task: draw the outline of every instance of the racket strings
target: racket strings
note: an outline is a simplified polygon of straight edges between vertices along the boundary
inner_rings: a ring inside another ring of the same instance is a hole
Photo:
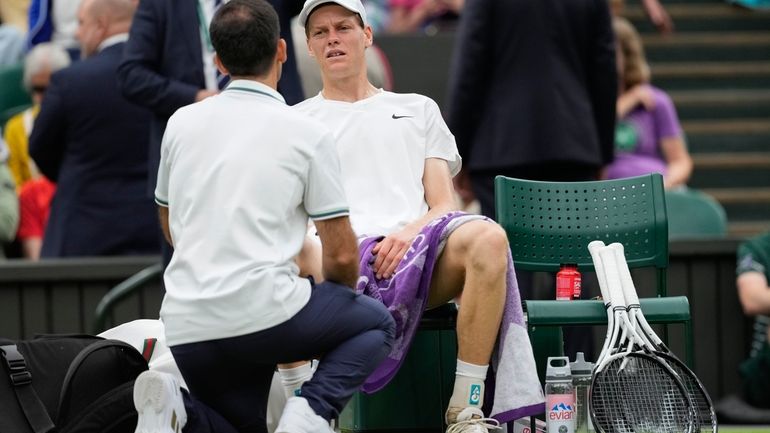
[[[701,432],[714,432],[716,422],[714,413],[711,402],[698,383],[697,379],[693,377],[691,372],[683,368],[676,362],[669,361],[668,364],[678,376],[688,393],[695,407],[697,417]]]
[[[672,377],[656,362],[644,357],[626,357],[613,360],[604,370],[597,375],[593,385],[591,403],[594,409],[595,420],[604,432],[636,432],[675,433],[690,432],[692,414],[686,398]]]

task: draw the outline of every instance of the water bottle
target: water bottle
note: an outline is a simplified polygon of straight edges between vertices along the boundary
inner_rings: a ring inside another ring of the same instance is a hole
[[[549,357],[546,372],[545,390],[546,400],[546,431],[549,433],[575,433],[575,391],[568,357]]]
[[[581,275],[577,268],[577,264],[562,264],[556,276],[556,300],[570,300],[579,298],[581,293]]]
[[[576,413],[575,428],[577,433],[581,433],[594,432],[594,430],[589,410],[589,402],[588,398],[592,375],[593,363],[585,361],[583,352],[577,352],[575,362],[570,364],[573,385],[575,390],[576,398]]]

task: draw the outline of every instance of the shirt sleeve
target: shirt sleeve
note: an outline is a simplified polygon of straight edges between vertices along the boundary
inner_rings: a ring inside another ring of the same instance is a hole
[[[349,211],[341,180],[340,166],[335,145],[331,133],[327,132],[322,137],[315,153],[310,161],[309,170],[304,195],[304,206],[311,219],[316,220],[322,220],[335,218],[348,215]]]
[[[426,158],[439,158],[447,161],[452,176],[455,176],[461,169],[462,161],[458,151],[454,135],[451,133],[442,116],[439,108],[435,101],[428,99],[426,110]]]
[[[168,126],[163,136],[161,144],[160,159],[158,170],[157,179],[154,193],[155,201],[160,206],[168,207],[169,205],[168,192],[169,174],[169,147],[172,135],[173,136],[172,117],[169,121]]]
[[[756,254],[753,247],[749,241],[739,246],[736,254],[737,258],[736,274],[739,275],[749,272],[758,272],[764,274],[766,270],[765,265],[760,261],[761,259],[760,255]]]
[[[659,140],[666,138],[681,137],[681,129],[677,113],[672,101],[668,95],[661,91],[657,90],[656,93],[654,114],[658,139]]]

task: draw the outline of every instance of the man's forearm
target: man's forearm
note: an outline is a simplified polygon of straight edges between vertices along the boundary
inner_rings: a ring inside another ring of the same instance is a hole
[[[359,268],[358,264],[359,258],[357,253],[355,254],[349,254],[342,257],[331,257],[324,253],[323,260],[323,272],[325,280],[332,281],[353,288],[356,286],[359,274]]]

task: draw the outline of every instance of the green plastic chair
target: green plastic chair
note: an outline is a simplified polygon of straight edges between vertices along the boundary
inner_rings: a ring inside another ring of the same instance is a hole
[[[31,99],[23,85],[23,64],[19,63],[11,66],[0,67],[0,112],[5,117],[19,111],[24,107],[31,105]],[[4,126],[4,121],[0,127]]]
[[[581,271],[593,271],[593,263],[587,248],[589,242],[599,239],[606,243],[618,242],[623,243],[629,268],[655,267],[657,276],[657,296],[666,296],[666,269],[668,265],[668,224],[662,175],[656,174],[615,180],[580,182],[550,182],[534,181],[497,176],[495,180],[496,218],[507,234],[516,268],[521,270],[555,272],[565,263],[576,263]]]
[[[666,191],[666,202],[669,226],[669,239],[692,239],[722,237],[727,236],[727,218],[724,208],[712,197],[700,191],[693,189],[680,189],[682,190]]]

